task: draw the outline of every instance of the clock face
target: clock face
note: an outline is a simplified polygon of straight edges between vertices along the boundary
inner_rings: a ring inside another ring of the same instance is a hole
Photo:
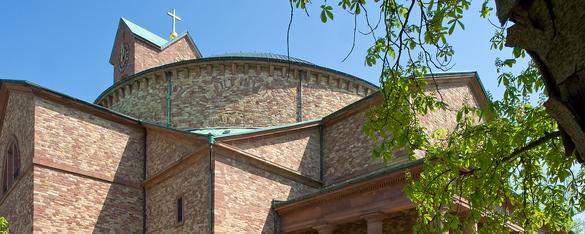
[[[118,70],[120,73],[123,72],[127,64],[129,57],[129,49],[128,42],[127,44],[126,42],[122,44],[120,50],[120,55],[118,63]]]

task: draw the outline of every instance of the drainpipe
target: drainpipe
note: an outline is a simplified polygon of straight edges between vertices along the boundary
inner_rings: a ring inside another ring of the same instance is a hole
[[[277,234],[278,232],[278,226],[277,219],[278,217],[276,212],[275,209],[274,204],[275,206],[275,199],[273,199],[271,203],[271,208],[273,213],[274,221],[274,232],[272,233]]]
[[[209,156],[209,183],[208,190],[209,210],[208,208],[209,216],[209,234],[213,234],[213,217],[212,196],[212,185],[213,163],[213,152],[214,136],[213,134],[209,133],[208,137],[209,139],[209,151],[210,149]]]
[[[323,179],[323,162],[324,164],[323,155],[324,157],[323,148],[323,132],[322,125],[319,125],[319,129],[320,143],[320,180],[322,183]]]
[[[171,100],[170,101],[171,91],[171,76],[172,72],[167,72],[168,82],[167,102],[167,127],[170,127],[171,115],[171,108],[170,104]]]
[[[147,147],[146,149],[147,143],[147,132],[146,128],[144,128],[144,132],[143,151],[143,181],[146,180],[146,159],[147,153],[146,154]],[[144,186],[143,189],[143,233],[146,234],[146,191]]]
[[[300,89],[299,94],[300,98],[299,96],[300,103],[299,110],[300,108],[299,115],[299,122],[302,122],[303,120],[303,109],[302,111],[303,105],[303,88],[302,84],[303,76],[303,72],[304,71],[300,70],[299,89]]]

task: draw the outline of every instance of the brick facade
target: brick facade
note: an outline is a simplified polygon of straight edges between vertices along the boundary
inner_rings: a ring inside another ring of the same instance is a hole
[[[367,233],[367,222],[376,216],[385,233],[407,233],[415,222],[412,203],[402,190],[405,184],[404,172],[407,168],[416,179],[423,167],[409,161],[402,151],[389,163],[372,160],[373,142],[361,133],[366,111],[383,100],[380,94],[369,95],[378,89],[372,84],[353,76],[305,62],[263,57],[254,58],[221,56],[201,58],[189,35],[184,34],[161,47],[143,37],[121,20],[110,62],[114,67],[114,85],[105,91],[92,105],[27,82],[5,80],[0,87],[0,148],[16,138],[20,150],[22,175],[0,200],[0,216],[6,217],[13,233],[207,233],[210,227],[214,233],[317,233],[316,229],[337,227],[333,233]],[[445,100],[456,110],[466,104],[483,107],[486,101],[475,72],[439,76],[436,81]],[[447,111],[433,113],[420,121],[432,131],[438,127],[453,127],[454,113]],[[123,73],[118,68],[120,45],[128,43],[129,57]],[[182,221],[178,220],[177,198],[181,198]],[[203,135],[196,132],[211,132],[215,135]]]
[[[179,161],[183,157],[197,148],[207,144],[207,142],[196,141],[184,139],[168,134],[150,130],[147,133],[147,138],[146,147],[147,157],[146,172],[147,178],[149,178],[175,163]]]
[[[4,165],[6,158],[6,148],[12,139],[16,140],[21,159],[19,171],[20,176],[9,189],[4,197],[0,198],[0,216],[4,216],[9,223],[9,227],[12,233],[28,233],[32,232],[32,227],[33,209],[32,205],[33,197],[33,177],[30,168],[33,156],[33,145],[34,137],[33,133],[34,115],[34,100],[30,93],[23,91],[11,91],[3,94],[4,104],[4,115],[1,123],[2,130],[0,134],[0,165]]]
[[[161,49],[160,45],[156,45],[142,37],[144,35],[136,35],[131,31],[126,23],[130,21],[121,19],[110,59],[110,64],[114,65],[113,74],[114,79],[113,84],[117,83],[123,80],[127,77],[147,69],[178,61],[179,60],[202,58],[188,34],[183,34],[166,44]],[[122,71],[119,66],[119,60],[124,58],[121,53],[121,49],[125,42],[128,48],[128,60],[124,62],[126,63]],[[139,27],[135,25],[132,27]]]
[[[32,233],[33,229],[33,176],[32,170],[25,171],[25,173],[14,186],[13,190],[4,198],[2,198],[2,202],[0,205],[0,216],[4,217],[8,222],[8,226],[10,229],[11,233]]]
[[[300,172],[302,174],[319,181],[320,173],[319,174],[320,153],[320,138],[318,127],[288,132],[267,135],[239,140],[225,142],[242,150],[280,165]]]
[[[281,199],[285,200],[309,193],[315,190],[306,185],[284,178],[280,176],[246,164],[237,160],[223,156],[221,151],[216,151],[214,186],[214,209],[215,233],[274,233],[274,217],[271,208],[272,199]]]
[[[208,205],[209,200],[208,191],[209,186],[208,179],[208,175],[209,161],[205,157],[175,172],[160,182],[146,188],[146,233],[206,233],[209,227],[208,214],[209,216]],[[179,194],[183,196],[183,207],[184,211],[183,216],[184,224],[176,226],[176,198]]]
[[[153,46],[149,43],[142,40],[136,40],[134,45],[136,56],[136,64],[135,73],[154,67],[176,62],[180,59],[191,59],[200,58],[193,43],[190,40],[188,36],[183,36],[183,37],[173,40],[172,44],[162,50]]]
[[[326,122],[323,128],[324,148],[323,162],[325,183],[328,185],[336,183],[371,172],[384,168],[391,165],[407,162],[408,158],[401,152],[395,155],[393,161],[387,164],[380,159],[373,161],[372,150],[375,143],[363,134],[362,126],[366,121],[365,112],[369,106],[363,106],[361,110],[357,110],[342,116],[334,121]]]
[[[40,166],[34,166],[34,233],[137,233],[142,232],[142,188],[132,188],[125,186],[106,182]]]
[[[143,179],[143,150],[144,141],[142,129],[129,127],[110,121],[40,98],[35,98],[35,158],[76,168],[85,171],[97,173],[112,178],[119,178],[139,184]]]
[[[367,83],[341,75],[297,65],[291,67],[291,73],[282,70],[288,70],[288,64],[281,62],[258,62],[242,60],[229,60],[205,61],[191,60],[166,68],[137,74],[125,82],[112,87],[98,98],[95,103],[131,116],[164,126],[168,125],[168,79],[169,73],[171,86],[170,101],[170,126],[179,129],[189,129],[205,127],[264,127],[284,125],[299,122],[302,102],[302,116],[304,121],[323,117],[373,92],[376,88]],[[299,81],[301,69],[304,75],[301,101]]]

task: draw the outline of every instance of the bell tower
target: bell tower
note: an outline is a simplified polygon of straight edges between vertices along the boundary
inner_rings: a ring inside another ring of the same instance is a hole
[[[155,67],[184,60],[203,58],[200,52],[188,31],[178,34],[175,31],[175,20],[182,20],[175,15],[175,11],[173,8],[173,13],[166,13],[173,18],[173,30],[170,36],[171,40],[169,41],[135,24],[124,18],[121,18],[118,27],[109,63],[113,66],[113,82],[114,84],[128,77],[145,70]]]

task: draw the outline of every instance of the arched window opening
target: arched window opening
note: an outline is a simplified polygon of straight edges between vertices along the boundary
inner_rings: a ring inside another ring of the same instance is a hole
[[[2,197],[8,190],[17,179],[20,175],[20,162],[19,151],[17,146],[14,140],[9,143],[9,144],[6,150],[4,164],[2,172]]]

